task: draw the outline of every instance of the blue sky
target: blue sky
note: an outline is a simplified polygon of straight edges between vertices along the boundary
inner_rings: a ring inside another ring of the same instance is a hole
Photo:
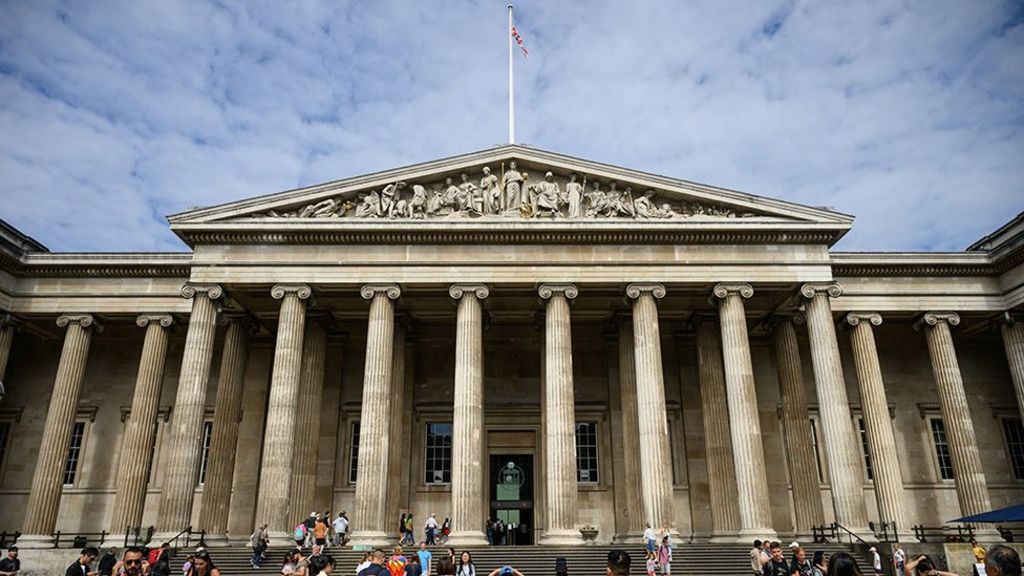
[[[214,204],[491,147],[506,140],[506,10],[501,0],[407,2],[105,1],[62,3],[21,0],[0,0],[0,217],[59,251],[180,251],[186,247],[167,230],[165,216],[195,206]],[[959,250],[1024,209],[1024,3],[977,0],[877,2],[732,2],[709,1],[553,2],[517,2],[517,23],[531,56],[517,61],[517,137],[521,143],[585,158],[812,205],[828,205],[858,218],[838,250]]]

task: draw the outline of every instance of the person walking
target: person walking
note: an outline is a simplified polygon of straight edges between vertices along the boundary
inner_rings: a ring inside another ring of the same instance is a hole
[[[643,540],[648,556],[655,552],[657,544],[657,540],[655,532],[650,523],[646,523],[643,535]]]
[[[812,564],[812,576],[826,576],[828,569],[828,558],[824,551],[819,550],[814,553]],[[897,576],[903,576],[902,571]]]
[[[669,536],[665,535],[663,538],[658,550],[658,563],[661,575],[667,576],[671,574],[672,550],[669,540]]]
[[[317,519],[316,512],[314,511],[308,516],[304,522],[305,527],[304,536],[304,547],[311,548],[314,542],[314,531]]]
[[[387,564],[387,568],[391,575],[392,576],[404,576],[405,568],[408,559],[403,555],[403,550],[399,545],[393,548],[393,553]]]
[[[404,569],[404,576],[422,576],[423,570],[417,555],[413,555],[409,557]]]
[[[760,576],[763,571],[763,565],[761,561],[762,541],[758,539],[753,541],[753,548],[749,551],[751,570],[752,574]]]
[[[463,551],[460,556],[456,572],[456,576],[476,576],[475,566],[473,563],[471,553],[468,551]]]
[[[432,553],[428,550],[425,542],[421,542],[419,549],[417,552],[417,556],[419,560],[421,571],[424,576],[430,576],[431,574]]]
[[[790,565],[790,570],[792,574],[797,574],[800,576],[813,576],[813,568],[810,561],[806,556],[806,552],[803,548],[798,546],[794,552],[794,557]]]
[[[399,545],[404,545],[406,541],[406,522],[407,514],[401,513],[399,521],[399,532],[400,536]]]
[[[296,525],[293,531],[293,538],[296,544],[296,547],[299,548],[303,547],[306,537],[306,527],[305,520]]]
[[[770,560],[765,565],[763,571],[763,576],[791,576],[791,572],[787,563],[783,556],[781,545],[779,542],[772,542],[770,545]]]
[[[348,520],[345,511],[339,513],[338,517],[334,519],[333,524],[334,534],[335,540],[334,545],[340,548],[344,546],[347,542]]]
[[[414,525],[413,520],[413,515],[410,513],[405,520],[405,540],[400,544],[407,545],[415,545]]]
[[[425,538],[428,545],[436,545],[436,541],[435,539],[439,526],[436,520],[436,515],[432,513],[424,525],[425,533]]]
[[[902,549],[900,544],[893,544],[893,561],[896,571],[897,576],[902,576],[905,574],[906,556],[905,552]]]
[[[115,548],[110,548],[101,558],[97,567],[100,576],[112,576],[114,567],[118,562]]]
[[[329,530],[328,523],[328,517],[318,516],[314,528],[314,537],[316,545],[323,549],[327,544],[327,538]]]
[[[873,546],[869,548],[869,551],[872,555],[872,565],[875,576],[880,576],[883,574],[882,569],[882,564],[881,557],[876,547]]]
[[[90,566],[96,559],[99,555],[98,549],[94,547],[87,547],[82,549],[80,555],[65,571],[65,576],[92,576],[96,573],[90,570]]]
[[[260,568],[266,550],[269,544],[268,524],[264,523],[257,528],[250,537],[250,542],[253,552],[250,563],[253,568]]]
[[[448,540],[451,530],[451,525],[450,518],[446,517],[443,522],[441,528],[441,544],[447,544]]]

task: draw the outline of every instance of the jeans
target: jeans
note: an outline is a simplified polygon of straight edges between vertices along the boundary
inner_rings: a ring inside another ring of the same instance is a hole
[[[261,545],[253,548],[253,554],[251,558],[251,564],[256,567],[260,567],[263,557],[263,553],[265,549],[265,545]]]

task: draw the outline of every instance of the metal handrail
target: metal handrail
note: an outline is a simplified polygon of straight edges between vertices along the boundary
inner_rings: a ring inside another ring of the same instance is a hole
[[[150,526],[143,531],[143,526],[138,526],[132,527],[128,526],[125,532],[124,547],[135,546],[141,546],[146,545],[150,542],[155,531],[155,526]]]
[[[22,534],[20,531],[10,532],[4,531],[0,533],[0,548],[8,548],[16,543],[18,539]]]
[[[947,526],[931,527],[927,527],[920,525],[915,525],[913,529],[915,537],[919,542],[924,543],[928,541],[927,538],[936,536],[947,542],[968,542],[975,537],[974,526],[969,524],[953,527]]]
[[[880,522],[877,524],[873,522],[869,522],[869,527],[880,542],[893,543],[891,542],[899,543],[899,536],[896,523],[894,522]]]
[[[837,523],[833,523],[833,525],[837,530],[837,539],[840,539],[838,530],[841,530],[849,535],[854,538],[862,544],[868,546],[870,545],[859,536],[847,528]]]
[[[172,548],[177,548],[179,538],[184,535],[190,535],[193,526],[189,525],[178,533],[166,541],[171,545]],[[185,546],[188,547],[188,536],[186,536],[186,542]]]
[[[58,531],[53,534],[54,542],[54,548],[60,548],[62,536],[67,537],[70,535],[71,540],[68,542],[72,548],[79,547],[83,547],[89,544],[90,538],[99,537],[98,547],[102,547],[110,533],[106,531],[87,533],[89,532],[64,532]]]
[[[819,526],[812,526],[812,539],[815,544],[829,543],[831,539],[838,539],[834,525],[821,525]]]

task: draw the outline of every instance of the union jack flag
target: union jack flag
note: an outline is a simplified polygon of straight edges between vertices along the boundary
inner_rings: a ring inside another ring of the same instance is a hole
[[[520,48],[524,56],[524,57],[528,57],[529,54],[527,49],[524,44],[523,40],[519,34],[514,24],[511,28],[511,33],[517,44]]]

